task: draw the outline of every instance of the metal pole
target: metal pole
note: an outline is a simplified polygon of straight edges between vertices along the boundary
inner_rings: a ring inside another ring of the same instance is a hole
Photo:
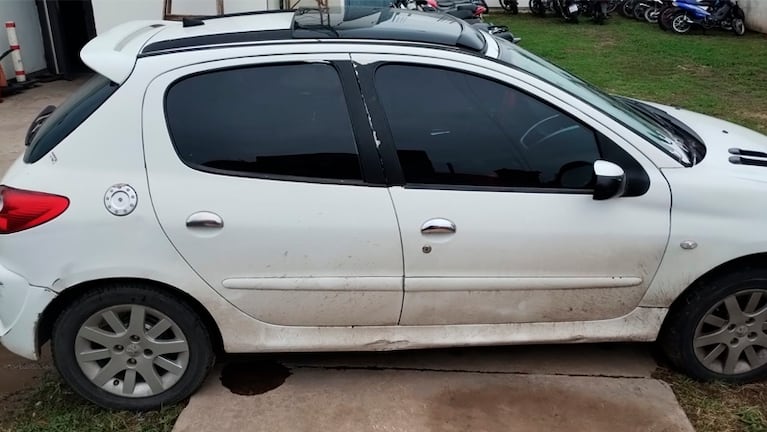
[[[5,25],[11,50],[12,50],[11,55],[17,82],[22,83],[27,80],[21,57],[21,51],[16,32],[16,24],[12,21],[7,21]]]

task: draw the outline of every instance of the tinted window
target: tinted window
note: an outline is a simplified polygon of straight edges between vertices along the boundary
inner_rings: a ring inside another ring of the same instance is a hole
[[[377,69],[376,86],[392,131],[400,162],[408,183],[505,187],[587,189],[594,185],[593,162],[599,158],[599,149],[593,131],[552,107],[506,85],[472,75],[443,69],[400,65],[387,65]]]
[[[25,162],[34,163],[54,148],[71,133],[102,105],[117,89],[118,85],[101,75],[97,75],[86,82],[51,114],[34,133],[24,157]]]
[[[166,113],[171,136],[179,156],[188,164],[196,168],[227,174],[268,176],[289,176],[349,180],[360,180],[361,174],[351,124],[338,74],[330,64],[298,64],[254,67],[211,72],[190,77],[176,83],[169,89],[166,99]]]

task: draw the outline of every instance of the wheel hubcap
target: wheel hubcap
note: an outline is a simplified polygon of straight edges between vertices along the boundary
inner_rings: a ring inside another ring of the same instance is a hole
[[[187,370],[189,362],[189,350],[186,337],[176,323],[167,316],[152,308],[139,305],[118,305],[100,311],[91,316],[81,327],[75,341],[75,354],[78,365],[87,378],[96,386],[111,393],[125,397],[143,397],[154,396],[167,390],[177,383]]]
[[[740,292],[724,299],[709,310],[697,326],[693,343],[697,359],[708,369],[714,372],[726,375],[733,375],[746,373],[767,364],[767,289],[754,289]]]

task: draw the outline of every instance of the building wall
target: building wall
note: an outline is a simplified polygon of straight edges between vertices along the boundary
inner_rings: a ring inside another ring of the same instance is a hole
[[[763,33],[767,33],[767,0],[739,0],[739,4],[743,9],[746,14],[746,22],[749,29],[759,31]]]
[[[97,33],[101,33],[117,25],[131,20],[154,19],[163,19],[165,0],[92,0]],[[216,0],[173,0],[172,14],[211,15],[216,15]],[[224,0],[224,13],[232,13],[272,9],[277,9],[281,6],[279,0]]]
[[[9,48],[9,44],[4,23],[8,21],[16,21],[17,33],[22,54],[22,59],[25,69],[29,73],[45,69],[46,64],[41,30],[35,2],[31,0],[0,0],[0,55]],[[3,60],[1,65],[6,75],[10,79],[14,77],[14,70],[9,56]]]

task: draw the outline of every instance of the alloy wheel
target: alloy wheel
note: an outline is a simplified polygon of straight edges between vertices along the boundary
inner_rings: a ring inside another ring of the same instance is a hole
[[[688,21],[687,16],[683,14],[679,14],[673,18],[671,26],[674,31],[678,33],[686,33],[691,29],[691,25]]]
[[[736,293],[727,297],[709,310],[698,323],[693,342],[696,357],[702,365],[713,372],[725,375],[744,374],[767,364],[767,289],[753,289]]]
[[[189,348],[187,339],[177,324],[167,316],[151,307],[135,305],[118,305],[101,310],[88,318],[80,328],[75,339],[75,358],[84,375],[96,386],[112,394],[131,398],[155,396],[173,387],[185,373],[189,365]]]

